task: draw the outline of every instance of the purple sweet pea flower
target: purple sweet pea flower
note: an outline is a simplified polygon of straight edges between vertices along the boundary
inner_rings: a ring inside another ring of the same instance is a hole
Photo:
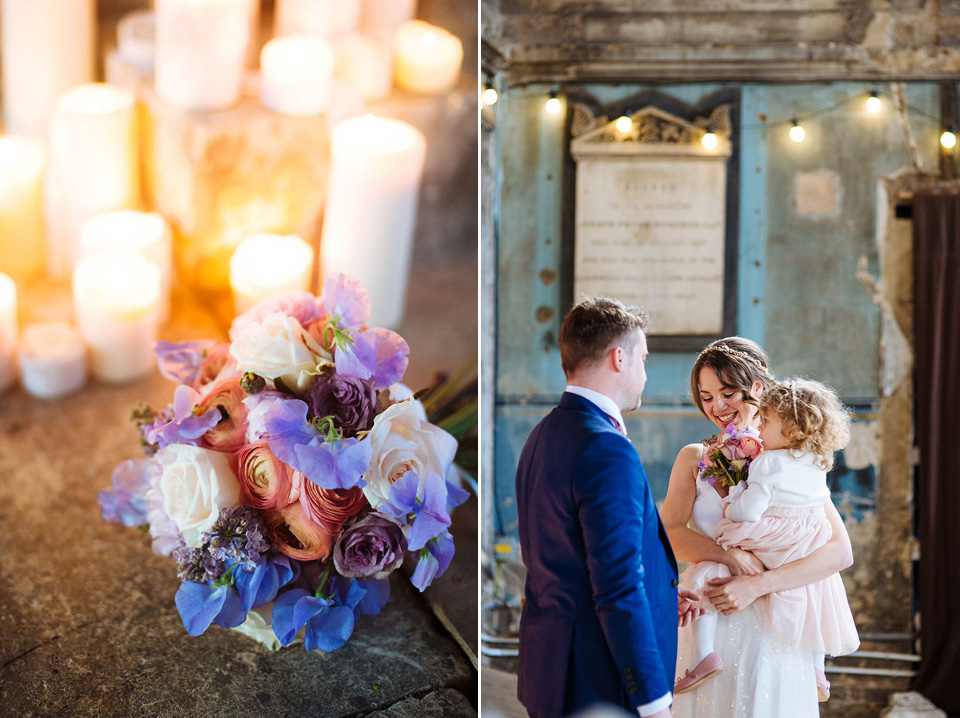
[[[372,328],[354,336],[354,341],[342,349],[338,347],[335,353],[335,365],[338,373],[371,380],[375,388],[385,388],[401,380],[408,364],[409,346],[399,335],[387,329]]]
[[[147,515],[148,508],[147,497],[151,479],[151,468],[157,463],[149,460],[127,460],[118,465],[113,471],[111,478],[113,488],[99,492],[99,503],[102,509],[103,518],[108,521],[121,523],[126,526],[139,526],[148,524]]]
[[[368,513],[345,526],[333,549],[333,563],[340,575],[346,577],[383,579],[403,563],[404,540],[401,525],[397,520],[374,513]]]
[[[355,611],[367,592],[356,580],[335,577],[330,580],[330,593],[328,597],[319,597],[302,588],[285,592],[275,601],[272,618],[275,634],[283,646],[289,645],[301,627],[306,626],[305,637],[305,647],[308,652],[317,649],[328,653],[344,645],[352,633],[355,622]]]
[[[173,407],[174,415],[172,420],[168,421],[159,420],[145,432],[145,438],[148,443],[155,444],[162,448],[175,443],[198,445],[198,439],[220,422],[221,416],[219,409],[213,406],[200,416],[195,416],[193,412],[194,407],[201,396],[197,391],[186,385],[179,385],[175,391]]]
[[[327,441],[306,420],[308,405],[299,399],[274,402],[266,414],[265,423],[269,438],[270,449],[278,459],[302,474],[309,480],[326,489],[347,489],[357,486],[364,487],[363,473],[367,470],[371,457],[370,443],[352,438]]]
[[[154,343],[154,352],[157,358],[158,366],[161,373],[165,377],[183,384],[192,384],[198,373],[207,351],[215,345],[215,341],[209,340],[176,343],[159,341]]]
[[[225,582],[218,586],[213,583],[199,583],[185,580],[181,585],[175,597],[175,602],[183,624],[189,635],[193,636],[202,635],[213,621],[225,628],[232,628],[240,625],[246,620],[246,613],[242,609],[239,595],[229,583]]]
[[[351,275],[331,272],[326,276],[323,291],[322,306],[327,316],[332,319],[337,319],[340,328],[347,331],[351,331],[361,328],[369,318],[371,302],[368,294],[361,282]]]
[[[454,544],[452,536],[449,532],[445,531],[437,537],[428,541],[425,548],[420,550],[419,560],[410,580],[421,592],[437,577],[441,576],[448,568],[454,554]]]
[[[309,416],[319,418],[332,415],[336,427],[342,430],[345,436],[353,436],[359,431],[367,431],[372,427],[375,415],[376,403],[376,392],[371,381],[334,372],[319,375],[306,392],[305,399],[309,408]]]
[[[413,517],[407,537],[408,549],[417,550],[423,547],[426,542],[442,533],[451,522],[446,510],[447,498],[447,484],[442,477],[434,473],[428,474],[421,488],[419,476],[413,472],[408,472],[391,485],[389,500],[379,507],[379,512],[405,521],[412,513]],[[418,493],[422,493],[422,498],[418,497]]]
[[[265,421],[266,414],[274,403],[285,399],[287,395],[280,392],[270,390],[247,396],[242,402],[247,410],[247,442],[251,444],[267,440],[267,431]]]

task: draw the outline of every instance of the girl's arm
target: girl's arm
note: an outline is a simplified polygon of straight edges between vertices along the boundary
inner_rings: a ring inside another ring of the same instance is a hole
[[[824,505],[826,516],[833,529],[833,536],[825,545],[803,558],[755,575],[716,579],[709,581],[711,587],[704,590],[704,596],[716,606],[724,605],[723,613],[729,615],[749,606],[758,598],[771,593],[800,587],[822,580],[851,566],[853,562],[852,548],[849,537],[841,518],[832,501],[828,500]]]
[[[762,563],[750,553],[736,548],[725,551],[713,540],[688,527],[696,497],[696,470],[700,454],[700,444],[692,444],[683,448],[679,453],[671,473],[667,494],[661,510],[661,518],[675,554],[679,560],[688,562],[713,561],[726,564],[734,575],[756,574],[764,570]]]

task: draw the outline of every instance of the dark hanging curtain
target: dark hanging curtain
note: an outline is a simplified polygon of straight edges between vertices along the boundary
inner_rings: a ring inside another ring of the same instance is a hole
[[[917,527],[921,550],[917,583],[917,601],[921,616],[921,661],[913,687],[951,715],[960,715],[960,453],[956,450],[960,440],[960,195],[931,194],[915,196],[913,201],[915,316],[916,442],[919,449],[919,464],[916,470]]]

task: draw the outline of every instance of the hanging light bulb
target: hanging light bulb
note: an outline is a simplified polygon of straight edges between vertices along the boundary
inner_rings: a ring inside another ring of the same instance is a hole
[[[626,113],[617,119],[615,123],[615,126],[618,131],[622,133],[626,133],[630,131],[633,127],[633,123],[630,117]]]
[[[495,104],[498,100],[498,94],[496,89],[488,83],[485,83],[481,98],[484,105],[491,106]]]
[[[802,142],[805,138],[806,133],[803,127],[799,123],[797,119],[792,119],[792,125],[789,131],[789,136],[791,140],[797,143]]]
[[[716,149],[719,140],[714,132],[714,125],[709,125],[706,132],[701,139],[701,143],[704,148],[708,150]]]
[[[562,111],[562,104],[557,95],[557,91],[551,91],[549,98],[547,101],[545,106],[546,110],[549,114],[556,115]]]
[[[877,89],[871,88],[869,96],[866,101],[865,106],[867,111],[872,114],[878,114],[882,108],[882,104],[878,96]]]
[[[957,143],[957,139],[954,126],[949,129],[945,129],[940,136],[940,145],[945,149],[949,150],[954,148]]]

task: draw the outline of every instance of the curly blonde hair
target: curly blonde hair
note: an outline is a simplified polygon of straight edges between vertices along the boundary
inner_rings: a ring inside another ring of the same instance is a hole
[[[828,471],[834,466],[834,452],[847,446],[850,438],[850,415],[835,392],[829,387],[817,381],[800,378],[789,378],[769,386],[761,396],[759,404],[761,413],[773,412],[781,422],[783,435],[788,449],[811,452],[815,455],[817,466]]]

